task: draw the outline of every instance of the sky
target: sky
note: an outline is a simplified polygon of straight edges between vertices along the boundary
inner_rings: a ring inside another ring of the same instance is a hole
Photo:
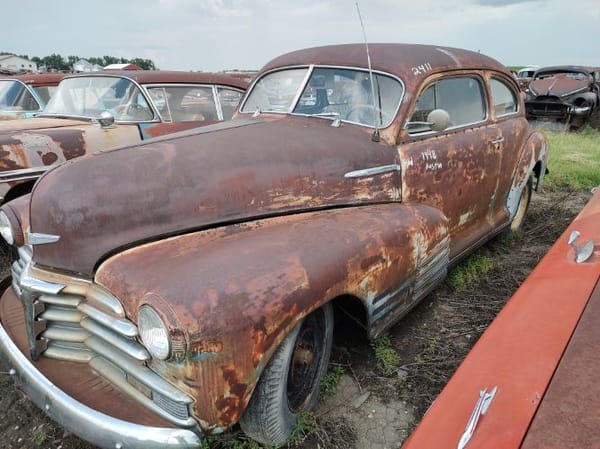
[[[106,55],[129,58],[137,57],[151,59],[160,69],[217,71],[236,69],[257,70],[277,55],[303,48],[331,44],[364,42],[355,0],[24,0],[3,0],[0,51],[43,57],[55,53],[65,56],[98,57]],[[402,42],[441,45],[479,51],[509,66],[574,64],[600,66],[600,0],[359,0],[360,11],[369,42]]]

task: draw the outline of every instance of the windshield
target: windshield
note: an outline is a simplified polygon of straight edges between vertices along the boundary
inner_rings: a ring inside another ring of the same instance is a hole
[[[403,87],[400,81],[390,76],[373,73],[374,90],[372,89],[368,71],[325,67],[315,67],[311,68],[292,68],[268,73],[256,82],[244,103],[241,112],[276,112],[335,118],[368,126],[386,127],[391,123],[397,112],[403,92]]]
[[[27,111],[36,111],[40,109],[40,106],[28,88],[21,82],[14,80],[0,80],[0,109],[4,110]]]
[[[536,80],[542,79],[555,78],[563,78],[579,80],[591,80],[591,75],[587,73],[583,72],[575,71],[549,71],[547,72],[538,72],[536,75]]]
[[[135,122],[152,121],[154,115],[145,97],[136,84],[126,78],[99,76],[88,76],[84,77],[69,78],[62,80],[43,112],[43,115],[50,115],[84,117],[94,119],[99,118],[102,112],[109,111],[114,117],[116,121]]]

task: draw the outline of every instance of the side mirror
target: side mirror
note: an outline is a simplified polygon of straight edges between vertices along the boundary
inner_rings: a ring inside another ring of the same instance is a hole
[[[448,128],[452,123],[449,115],[447,111],[442,109],[435,109],[428,114],[427,118],[427,122],[429,122],[432,130],[437,132],[438,131],[442,131]]]
[[[107,112],[106,110],[101,113],[99,119],[98,117],[98,122],[99,122],[102,128],[107,128],[111,127],[114,123],[115,119],[113,115],[108,111]]]

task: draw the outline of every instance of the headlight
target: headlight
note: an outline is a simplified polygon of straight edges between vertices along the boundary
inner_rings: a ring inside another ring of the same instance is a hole
[[[153,357],[162,360],[169,358],[171,351],[171,343],[169,333],[164,323],[156,311],[149,306],[145,305],[139,309],[138,318],[138,329],[142,343]]]
[[[9,245],[13,245],[15,240],[14,237],[14,233],[12,225],[8,217],[4,211],[0,211],[0,234]]]

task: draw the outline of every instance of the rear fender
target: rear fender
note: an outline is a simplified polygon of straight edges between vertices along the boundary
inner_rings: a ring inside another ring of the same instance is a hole
[[[533,173],[536,173],[537,179],[534,185],[536,191],[540,191],[543,184],[543,179],[547,171],[548,151],[548,145],[544,136],[535,130],[528,138],[524,146],[517,164],[512,184],[507,197],[507,207],[509,212],[510,220],[512,220],[517,210],[522,191]]]
[[[342,295],[351,295],[361,299],[367,311],[371,335],[377,335],[413,305],[411,298],[420,298],[446,274],[449,242],[446,219],[437,209],[427,206],[413,206],[395,203],[306,213],[254,221],[183,235],[137,247],[110,258],[97,269],[96,280],[123,301],[128,316],[136,323],[139,306],[150,304],[160,313],[170,329],[173,340],[173,357],[167,362],[152,361],[153,369],[195,398],[194,411],[205,430],[216,430],[228,427],[239,419],[267,362],[280,343],[300,319],[327,302]],[[433,275],[430,269],[432,264],[439,268]]]

